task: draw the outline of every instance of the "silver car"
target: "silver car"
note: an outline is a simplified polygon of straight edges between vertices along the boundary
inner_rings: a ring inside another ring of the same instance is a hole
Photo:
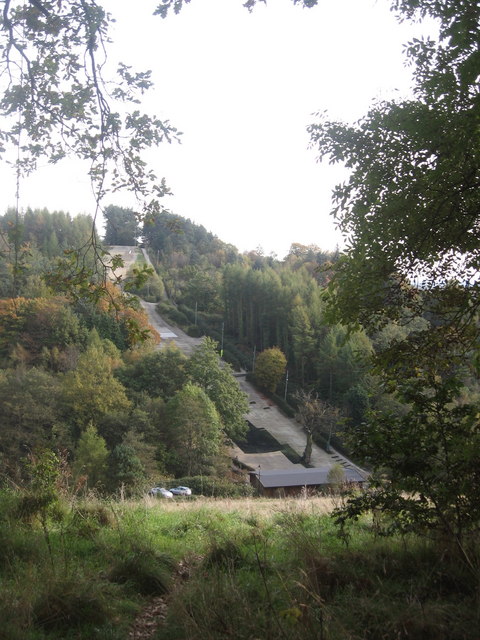
[[[177,486],[179,487],[171,488],[169,491],[174,495],[181,495],[188,496],[192,495],[192,492],[190,488],[183,486]]]
[[[150,488],[149,495],[161,498],[173,498],[173,493],[170,491],[162,487],[155,487],[151,489]]]

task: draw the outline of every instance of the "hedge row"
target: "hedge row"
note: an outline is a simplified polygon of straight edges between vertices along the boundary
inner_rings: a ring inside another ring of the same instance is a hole
[[[237,483],[224,479],[208,476],[194,476],[181,478],[174,481],[178,486],[187,486],[192,489],[192,495],[202,495],[208,497],[215,497],[219,498],[230,497],[249,497],[253,495],[253,488],[250,484],[242,483]]]

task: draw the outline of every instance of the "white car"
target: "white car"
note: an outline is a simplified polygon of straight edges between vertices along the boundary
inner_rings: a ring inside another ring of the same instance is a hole
[[[151,489],[150,488],[149,495],[161,498],[173,498],[173,493],[166,489],[162,487],[155,487]]]
[[[188,496],[192,495],[192,492],[190,488],[183,486],[177,486],[179,487],[172,488],[169,490],[172,494],[177,495],[181,495]]]

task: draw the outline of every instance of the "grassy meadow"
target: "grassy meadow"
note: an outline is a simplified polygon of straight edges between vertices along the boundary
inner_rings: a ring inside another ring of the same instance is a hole
[[[1,640],[79,639],[118,640],[151,638],[170,640],[217,640],[228,638],[251,640],[297,639],[308,640],[410,639],[419,640],[478,640],[480,627],[478,573],[465,567],[450,549],[418,537],[381,538],[369,518],[355,523],[340,537],[330,515],[336,499],[312,498],[294,500],[178,498],[171,501],[147,498],[133,502],[61,499],[46,509],[21,492],[1,491],[0,498],[0,636]]]

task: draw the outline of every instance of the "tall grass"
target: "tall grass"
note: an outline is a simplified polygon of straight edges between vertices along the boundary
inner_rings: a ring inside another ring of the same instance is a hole
[[[143,604],[145,594],[164,593],[170,586],[174,563],[173,558],[161,552],[154,541],[141,535],[130,519],[122,514],[116,505],[94,501],[79,503],[61,501],[63,517],[53,516],[46,523],[32,518],[19,517],[19,509],[25,502],[22,492],[0,492],[0,540],[2,544],[0,568],[0,636],[2,640],[57,638],[93,639],[98,638],[124,638],[130,623]],[[48,545],[45,535],[45,525],[48,529]]]
[[[243,499],[154,501],[147,499],[136,502],[64,501],[47,522],[49,547],[39,520],[18,517],[22,494],[0,491],[0,640],[90,639],[118,640],[127,638],[131,623],[159,595],[168,594],[168,616],[155,633],[158,640],[276,639],[309,640],[477,640],[480,626],[478,586],[474,575],[450,552],[426,540],[413,537],[380,539],[368,518],[352,525],[348,537],[341,538],[328,515],[333,501],[315,498],[291,500]]]
[[[182,638],[216,640],[227,637],[240,638],[323,640],[395,639],[428,640],[477,640],[480,626],[478,587],[470,571],[453,556],[448,557],[435,545],[427,540],[415,538],[379,539],[367,519],[354,526],[348,543],[338,536],[330,519],[321,514],[289,505],[288,509],[280,510],[258,524],[253,523],[249,531],[235,539],[213,540],[194,576],[172,603],[167,624],[158,637],[174,640]]]

